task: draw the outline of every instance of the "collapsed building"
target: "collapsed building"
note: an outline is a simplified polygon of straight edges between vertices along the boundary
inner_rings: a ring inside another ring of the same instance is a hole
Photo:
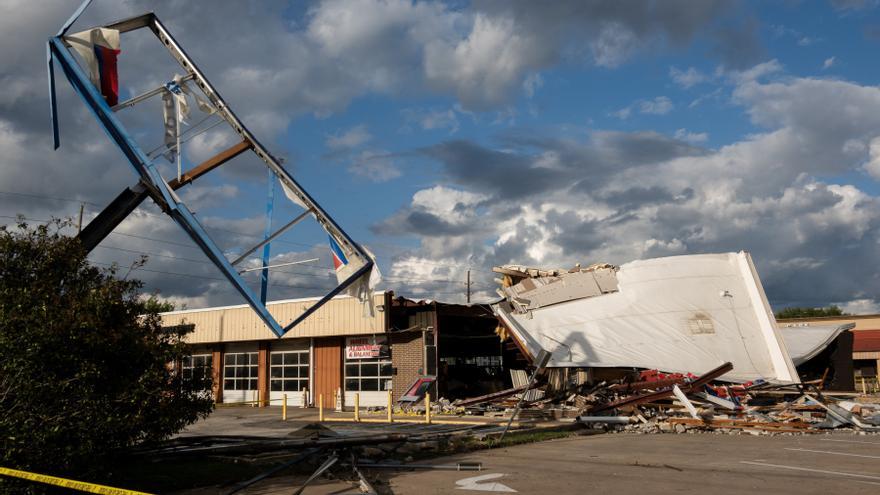
[[[556,269],[547,270],[511,265],[493,268],[502,276],[499,292],[503,299],[491,307],[500,321],[500,333],[514,342],[531,361],[543,350],[551,353],[548,368],[586,368],[592,370],[622,368],[656,369],[668,373],[703,373],[729,361],[734,369],[717,378],[733,383],[756,382],[791,384],[801,382],[796,367],[814,359],[830,346],[841,346],[841,356],[846,354],[845,343],[837,344],[852,324],[816,326],[807,329],[778,329],[755,267],[748,252],[690,255],[634,261],[620,266],[600,264],[566,270]],[[852,367],[837,369],[837,387],[852,390]]]

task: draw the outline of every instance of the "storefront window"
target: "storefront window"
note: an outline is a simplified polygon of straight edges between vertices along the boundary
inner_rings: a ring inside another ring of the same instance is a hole
[[[351,337],[346,339],[345,358],[345,391],[379,391],[392,390],[392,377],[393,371],[390,352],[386,336],[370,336],[366,337]]]
[[[258,364],[258,352],[247,352],[245,353],[227,353],[224,357],[224,390],[257,390]]]

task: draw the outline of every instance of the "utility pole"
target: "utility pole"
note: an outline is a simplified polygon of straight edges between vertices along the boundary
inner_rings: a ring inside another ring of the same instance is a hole
[[[81,203],[79,211],[78,222],[78,234],[81,233],[82,228],[82,224],[84,209],[84,203]]]
[[[466,290],[467,288],[466,297],[467,303],[470,304],[471,300],[471,271],[469,268],[467,271],[467,275]]]

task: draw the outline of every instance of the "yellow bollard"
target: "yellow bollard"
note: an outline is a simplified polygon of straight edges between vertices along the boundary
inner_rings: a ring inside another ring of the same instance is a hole
[[[319,422],[323,422],[324,421],[323,400],[323,394],[319,394],[318,402],[319,414]]]
[[[387,411],[387,422],[392,424],[393,420],[393,408],[392,395],[392,391],[388,390]]]
[[[867,395],[865,379],[863,376],[861,379],[861,383],[862,387],[863,395]]]
[[[426,424],[431,424],[431,398],[430,393],[426,393],[425,398],[425,420]]]
[[[359,393],[355,393],[354,396],[354,419],[355,423],[360,421],[359,410]]]
[[[285,421],[287,420],[287,394],[283,394],[282,397],[283,402],[282,405],[282,420]]]

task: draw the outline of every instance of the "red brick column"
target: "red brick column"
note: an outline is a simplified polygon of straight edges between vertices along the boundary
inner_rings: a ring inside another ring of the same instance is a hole
[[[223,377],[223,363],[224,355],[221,344],[212,348],[212,392],[215,404],[222,403]]]
[[[269,346],[268,342],[259,342],[258,359],[258,389],[260,402],[259,407],[265,407],[270,405],[269,376]]]

